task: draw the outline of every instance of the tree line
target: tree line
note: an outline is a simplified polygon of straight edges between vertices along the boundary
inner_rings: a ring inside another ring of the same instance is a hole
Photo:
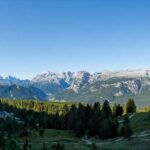
[[[80,104],[72,103],[55,103],[35,101],[13,100],[0,99],[0,110],[6,110],[4,111],[12,112],[24,122],[19,129],[19,125],[16,124],[14,120],[12,123],[9,119],[5,121],[5,125],[1,124],[0,130],[6,131],[10,134],[16,132],[21,136],[29,136],[28,128],[31,128],[39,130],[39,134],[42,134],[45,128],[51,129],[68,130],[72,130],[77,137],[81,137],[85,135],[91,137],[95,137],[103,139],[112,138],[120,135],[124,136],[127,132],[131,133],[129,123],[127,116],[128,115],[124,116],[124,120],[121,126],[118,120],[118,116],[122,116],[124,112],[123,107],[115,104],[111,110],[111,108],[109,103],[106,99],[102,105],[98,102],[91,104],[86,104],[78,103]],[[128,99],[126,106],[126,113],[133,113],[137,110],[133,99]],[[122,126],[119,132],[118,129]]]

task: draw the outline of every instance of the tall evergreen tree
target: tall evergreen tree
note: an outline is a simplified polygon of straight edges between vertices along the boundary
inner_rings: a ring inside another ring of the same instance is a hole
[[[106,99],[103,104],[103,108],[102,109],[104,114],[106,118],[108,118],[112,116],[112,112],[108,101]]]
[[[80,137],[79,138],[83,136],[85,133],[85,128],[84,124],[81,120],[76,123],[75,132],[74,130],[76,137]]]
[[[122,116],[123,112],[123,108],[122,105],[121,107],[119,103],[116,108],[116,116]]]
[[[136,106],[134,102],[134,99],[129,98],[127,101],[126,106],[126,113],[135,113],[136,111]]]

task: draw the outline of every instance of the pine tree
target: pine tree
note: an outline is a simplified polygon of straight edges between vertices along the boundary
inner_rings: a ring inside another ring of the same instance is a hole
[[[121,107],[119,103],[116,108],[116,116],[122,116],[123,112],[123,108],[122,105]]]
[[[112,112],[110,106],[109,107],[109,103],[106,99],[103,104],[103,108],[102,109],[104,114],[106,118],[108,118],[112,116]]]
[[[77,122],[76,121],[76,126],[74,131],[77,138],[78,136],[79,138],[83,136],[85,133],[85,127],[82,121],[81,120]]]
[[[126,104],[126,113],[135,113],[136,111],[136,106],[134,102],[134,99],[129,98]]]

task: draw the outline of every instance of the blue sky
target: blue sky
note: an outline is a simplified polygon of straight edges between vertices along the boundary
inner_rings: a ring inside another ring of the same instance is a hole
[[[46,70],[55,71],[53,72],[87,70],[90,72],[94,72],[104,70],[112,70],[142,68],[150,68],[150,0],[91,0],[12,0],[1,0],[0,5],[0,74],[5,76],[9,74],[22,78],[31,78],[38,73]]]

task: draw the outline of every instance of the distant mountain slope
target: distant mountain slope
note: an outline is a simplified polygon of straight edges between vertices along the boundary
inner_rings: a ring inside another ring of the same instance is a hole
[[[56,93],[54,97],[52,97],[53,99],[71,101],[78,101],[87,102],[91,103],[95,101],[103,101],[106,99],[107,99],[114,103],[124,103],[128,97],[134,97],[138,104],[143,105],[150,103],[150,78],[124,78],[114,77],[116,78],[112,78],[104,80],[100,80],[86,86],[87,87],[82,88],[77,92],[73,91],[72,89],[66,90],[57,94]]]
[[[150,103],[150,70],[143,69],[139,70],[131,70],[111,71],[107,71],[99,72],[92,74],[86,71],[73,72],[69,72],[55,73],[50,71],[36,75],[32,80],[21,80],[17,78],[10,76],[4,78],[0,76],[0,96],[17,98],[17,97],[29,99],[33,98],[34,99],[60,100],[71,101],[91,102],[98,101],[103,101],[104,99],[108,99],[112,102],[123,102],[129,97],[134,97],[139,104],[145,105]],[[21,87],[22,90],[19,93],[18,88],[13,88],[13,94],[10,94],[10,91],[3,93],[2,94],[4,86],[9,87],[13,86],[14,84]]]
[[[12,85],[17,84],[15,85],[25,86],[25,87],[30,85],[30,80],[21,80],[15,77],[8,75],[10,76],[8,76],[4,78],[1,76],[0,77],[0,85]]]
[[[150,70],[124,70],[120,71],[113,71],[115,72],[110,71],[98,72],[99,73],[90,74],[89,72],[85,71],[78,71],[77,73],[71,72],[65,72],[59,73],[49,72],[49,71],[38,75],[31,80],[31,85],[35,87],[39,88],[45,92],[50,94],[55,94],[59,92],[61,92],[67,89],[71,89],[76,92],[82,88],[86,87],[87,85],[91,84],[100,80],[108,80],[112,78],[132,78],[137,79],[145,77],[148,78],[150,77]]]
[[[54,94],[62,91],[69,88],[74,90],[76,91],[80,88],[88,84],[90,80],[90,73],[89,73],[85,71],[80,71],[76,73],[70,72],[66,72],[58,73],[48,72],[40,74],[33,78],[33,80],[31,80],[31,85],[38,88],[42,90],[46,93],[50,94]]]
[[[41,91],[41,90],[34,87],[25,87],[17,85],[10,85],[12,86],[5,85],[1,85],[0,88],[0,98],[4,98],[17,99],[33,99],[46,100],[46,98],[47,98],[45,93]]]

